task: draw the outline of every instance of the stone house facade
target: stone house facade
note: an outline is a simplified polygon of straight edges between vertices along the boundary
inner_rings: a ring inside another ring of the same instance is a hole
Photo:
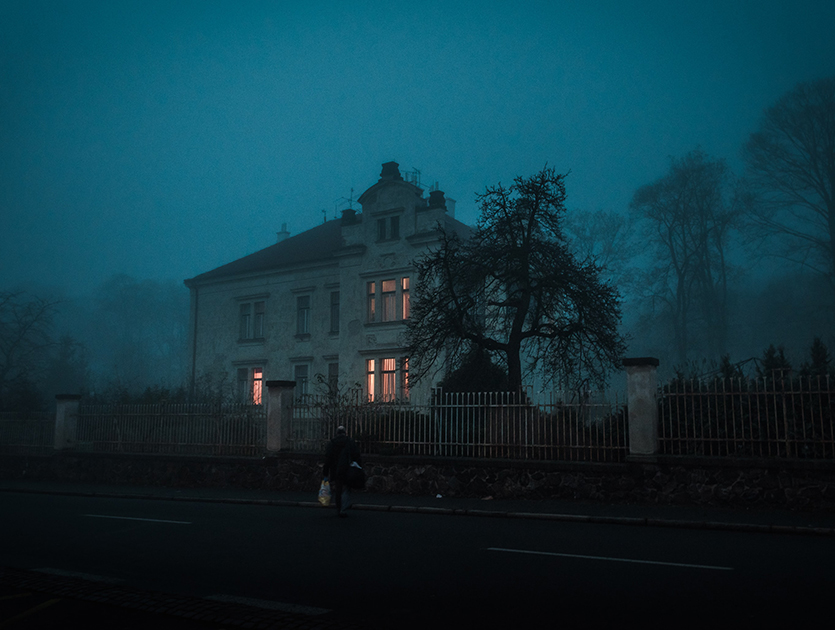
[[[268,380],[296,380],[296,395],[361,387],[365,397],[380,401],[424,397],[433,383],[421,383],[413,388],[409,383],[405,333],[415,278],[412,261],[424,251],[439,242],[438,224],[464,235],[471,229],[454,218],[454,201],[445,199],[443,191],[431,190],[426,198],[418,182],[404,181],[396,162],[384,163],[380,179],[359,197],[360,213],[352,209],[344,210],[341,216],[290,238],[286,231],[279,232],[276,244],[185,281],[191,293],[190,322],[190,351],[192,387],[206,379],[233,384],[239,398],[261,402],[263,383]]]

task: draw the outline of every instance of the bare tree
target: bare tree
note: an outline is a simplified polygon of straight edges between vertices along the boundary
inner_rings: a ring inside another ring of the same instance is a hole
[[[743,150],[749,180],[757,196],[750,208],[750,217],[763,234],[776,236],[778,244],[771,252],[818,271],[826,277],[835,292],[835,76],[824,79],[800,84],[783,96],[765,112],[758,131],[751,135]]]
[[[53,344],[51,330],[57,303],[48,299],[28,295],[22,292],[0,292],[0,400],[8,396],[10,388],[17,384],[34,379],[37,371],[42,365],[48,351]]]
[[[562,232],[565,196],[564,177],[547,168],[529,178],[517,177],[511,187],[494,186],[478,197],[482,212],[474,234],[464,242],[457,235],[441,232],[441,247],[415,262],[418,273],[415,302],[409,322],[410,376],[420,379],[441,359],[449,372],[459,366],[474,348],[480,348],[505,362],[511,391],[522,386],[523,363],[530,371],[540,368],[546,377],[560,376],[575,379],[585,376],[602,381],[608,368],[618,364],[625,347],[617,329],[620,321],[619,295],[611,285],[600,280],[600,269],[591,260],[579,261],[570,250]]]
[[[672,159],[669,172],[659,180],[636,191],[630,206],[644,223],[648,240],[654,247],[655,265],[647,274],[647,285],[666,308],[666,313],[672,323],[678,362],[685,363],[697,328],[703,332],[710,352],[717,355],[726,350],[728,324],[728,271],[727,250],[730,230],[739,214],[739,205],[730,183],[730,175],[724,161],[711,159],[698,148],[679,159]]]
[[[602,275],[622,291],[628,290],[634,284],[636,271],[633,265],[636,257],[640,254],[640,244],[634,237],[630,217],[625,214],[602,210],[594,211],[574,210],[566,213],[565,220],[565,234],[575,254],[581,260],[593,260],[601,269]]]

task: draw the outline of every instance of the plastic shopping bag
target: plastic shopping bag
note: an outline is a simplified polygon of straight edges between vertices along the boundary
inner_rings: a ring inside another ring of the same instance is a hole
[[[326,507],[330,505],[331,499],[331,494],[330,485],[328,480],[323,480],[320,487],[318,495],[318,499],[321,505]]]

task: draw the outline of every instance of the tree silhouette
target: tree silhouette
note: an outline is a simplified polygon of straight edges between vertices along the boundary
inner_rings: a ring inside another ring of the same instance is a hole
[[[408,325],[411,379],[423,378],[440,363],[450,374],[474,348],[479,348],[500,360],[507,369],[509,388],[514,391],[522,386],[523,370],[540,370],[547,379],[581,380],[587,377],[602,383],[609,368],[619,364],[625,345],[617,329],[620,321],[619,295],[611,285],[601,280],[599,267],[590,260],[579,261],[572,253],[562,233],[565,195],[564,176],[547,167],[531,177],[517,177],[511,187],[495,186],[476,196],[482,210],[474,234],[465,240],[440,228],[441,246],[415,261],[418,276],[412,313]]]

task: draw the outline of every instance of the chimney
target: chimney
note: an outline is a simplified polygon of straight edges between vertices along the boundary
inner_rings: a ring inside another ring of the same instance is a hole
[[[455,214],[456,200],[449,198],[445,199],[447,213],[450,217],[455,218]]]
[[[444,195],[443,191],[437,190],[432,190],[429,194],[428,204],[428,208],[445,208],[446,206]]]
[[[281,242],[285,240],[290,236],[290,232],[287,229],[287,223],[283,223],[281,231],[277,232],[277,242]]]
[[[399,164],[393,161],[382,163],[382,171],[380,177],[381,180],[401,180],[403,179],[400,173],[399,168]]]
[[[356,212],[353,208],[343,209],[341,219],[342,225],[348,225],[356,223]]]

